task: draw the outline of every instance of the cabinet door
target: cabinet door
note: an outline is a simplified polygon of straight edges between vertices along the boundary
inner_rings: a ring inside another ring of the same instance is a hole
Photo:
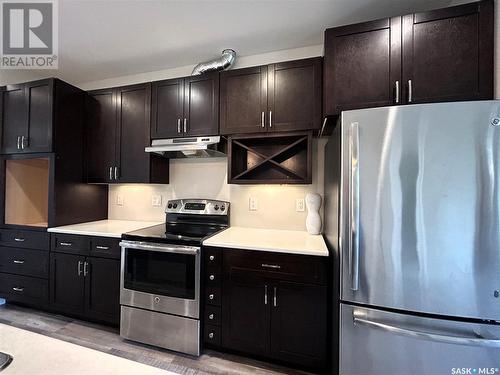
[[[56,310],[69,313],[80,314],[84,312],[84,276],[83,272],[85,257],[81,256],[58,253],[50,253],[50,298],[51,306]]]
[[[291,282],[279,281],[272,286],[271,331],[271,353],[274,358],[289,362],[311,367],[322,368],[325,364],[327,341],[327,322],[326,287]]]
[[[85,298],[86,304],[86,315],[91,318],[115,324],[119,324],[120,306],[119,302],[120,288],[120,260],[89,257],[86,261],[86,277],[85,275],[86,284],[85,288],[86,294]]]
[[[325,30],[324,84],[324,109],[325,115],[336,115],[344,110],[391,105],[401,103],[401,17],[395,17],[353,25],[346,26]],[[399,85],[399,91],[395,87]]]
[[[218,134],[219,109],[219,72],[206,74],[197,76],[188,77],[184,79],[184,108],[183,129],[184,135],[193,136],[205,136]]]
[[[125,87],[117,89],[118,123],[117,164],[119,172],[117,174],[119,182],[137,183],[142,182],[149,182],[150,166],[149,162],[150,154],[146,153],[144,149],[150,142],[150,114],[151,92],[151,86],[149,83]]]
[[[21,136],[27,134],[27,107],[25,97],[25,86],[22,84],[17,84],[15,85],[8,85],[3,92],[3,105],[2,128],[2,153],[6,154],[22,152],[20,142]]]
[[[54,79],[48,79],[32,82],[25,84],[25,92],[28,109],[28,124],[27,130],[22,141],[22,148],[24,152],[52,152],[53,117]]]
[[[493,2],[489,0],[465,5],[409,15],[403,18],[403,77],[405,85],[405,102],[412,103],[488,99],[493,99]]]
[[[108,182],[112,180],[112,174],[109,169],[115,167],[116,153],[117,119],[116,106],[116,91],[111,89],[93,91],[89,93],[88,108],[88,135],[86,155],[87,156],[88,182],[96,183],[101,182]]]
[[[151,138],[156,139],[175,137],[182,136],[183,119],[184,85],[184,80],[181,78],[155,82],[152,84],[152,119]]]
[[[251,354],[260,355],[267,355],[269,351],[269,330],[270,326],[269,322],[269,305],[270,301],[269,296],[270,288],[266,281],[256,273],[234,270],[226,270],[223,284],[222,307],[222,346],[229,349],[236,350]],[[225,267],[231,267],[226,264]]]
[[[256,67],[234,70],[225,71],[220,74],[220,128],[221,134],[231,134],[254,133],[263,132],[267,131],[267,66]]]
[[[322,86],[322,58],[314,58],[274,64],[270,65],[268,71],[268,131],[287,131],[317,129],[320,127],[322,114],[321,104]]]

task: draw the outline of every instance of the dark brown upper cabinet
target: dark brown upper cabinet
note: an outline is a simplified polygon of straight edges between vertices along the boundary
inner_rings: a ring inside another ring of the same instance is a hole
[[[220,114],[221,134],[235,134],[319,129],[321,121],[322,65],[322,57],[271,64],[264,66],[232,70],[221,73],[221,93]]]
[[[54,79],[45,79],[37,81],[6,86],[2,92],[2,148],[2,154],[25,153],[53,152],[53,122],[55,117],[54,110],[54,99],[58,105],[65,102],[64,95],[56,95],[56,84],[61,85],[65,84]],[[65,111],[65,107],[60,107],[58,111]]]
[[[337,115],[344,110],[393,105],[432,102],[487,99],[493,98],[493,1],[488,0],[479,2],[398,17],[327,29],[325,34],[324,81],[324,115]]]
[[[403,100],[407,103],[419,103],[468,100],[481,100],[493,98],[493,86],[494,16],[492,0],[488,0],[454,7],[403,16],[403,80],[405,88],[403,92]]]
[[[214,72],[201,75],[155,82],[152,85],[152,119],[151,138],[156,139],[189,136],[202,136],[218,134],[219,86],[219,72]]]
[[[150,122],[151,84],[147,83],[122,87],[98,90],[89,92],[89,98],[87,108],[88,113],[87,158],[87,170],[88,182],[93,183],[168,183],[168,160],[154,154],[146,153],[143,149],[150,144]]]

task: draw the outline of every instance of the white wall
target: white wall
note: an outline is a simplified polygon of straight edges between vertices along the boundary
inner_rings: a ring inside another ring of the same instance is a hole
[[[170,185],[160,185],[127,184],[110,186],[108,217],[112,219],[139,220],[164,220],[164,205],[168,199],[179,198],[207,198],[231,201],[231,225],[267,228],[299,230],[305,230],[306,212],[296,212],[295,206],[297,198],[304,198],[309,191],[323,194],[323,150],[326,140],[315,140],[313,148],[313,183],[309,185],[256,185],[248,186],[227,184],[227,159],[179,159],[170,161]],[[194,65],[184,67],[109,79],[101,81],[85,83],[78,85],[86,90],[185,76],[190,74]],[[260,55],[239,57],[234,68],[238,68],[323,55],[323,45],[307,47],[269,53]],[[162,207],[153,207],[151,203],[152,195],[162,195],[163,201]],[[248,202],[250,197],[258,198],[258,211],[249,211]],[[123,198],[123,205],[116,204],[118,194]]]

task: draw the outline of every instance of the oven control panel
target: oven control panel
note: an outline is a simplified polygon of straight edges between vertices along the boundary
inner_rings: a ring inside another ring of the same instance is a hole
[[[165,212],[168,213],[183,213],[190,214],[213,215],[228,215],[229,211],[229,207],[230,203],[225,201],[214,200],[194,199],[180,199],[176,200],[168,200]]]

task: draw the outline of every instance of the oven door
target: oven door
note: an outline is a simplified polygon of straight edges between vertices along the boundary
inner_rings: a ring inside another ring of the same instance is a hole
[[[121,305],[125,305],[198,319],[199,315],[200,287],[200,248],[196,247],[143,242],[129,241],[121,241],[121,277],[120,300]]]

